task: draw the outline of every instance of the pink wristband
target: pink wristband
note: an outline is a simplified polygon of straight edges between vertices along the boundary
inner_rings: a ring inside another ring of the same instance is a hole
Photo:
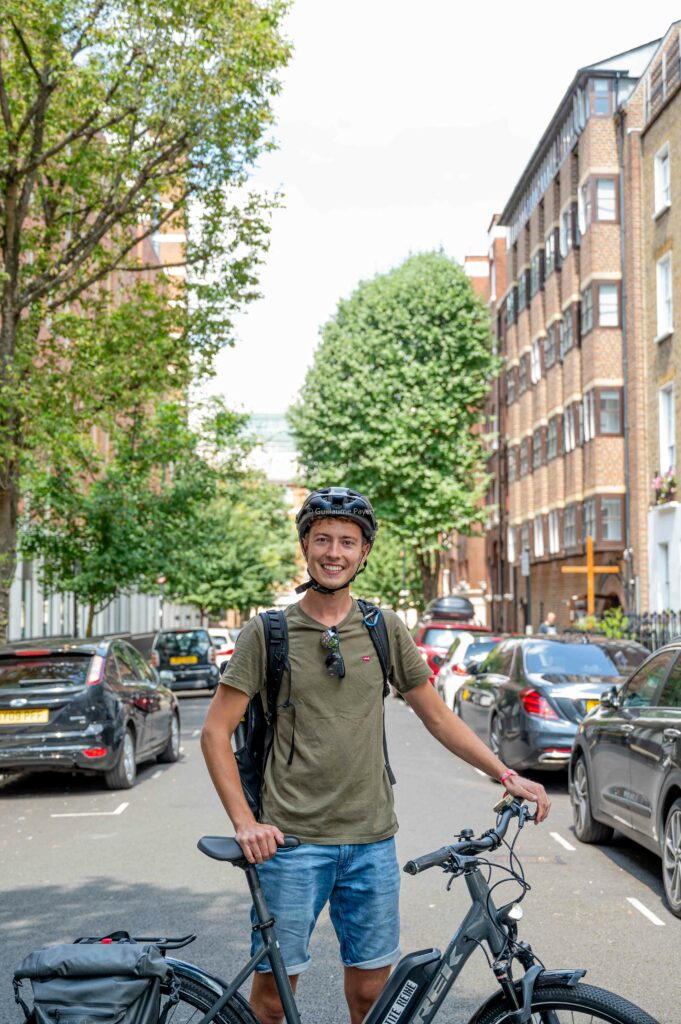
[[[514,769],[508,769],[500,776],[499,781],[503,785],[510,778],[518,774]]]

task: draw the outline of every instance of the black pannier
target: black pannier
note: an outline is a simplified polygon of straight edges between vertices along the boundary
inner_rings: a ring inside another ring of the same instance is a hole
[[[172,970],[155,945],[126,942],[61,944],[30,953],[14,972],[15,996],[31,1024],[159,1024],[161,982],[166,982],[174,996],[175,988]],[[21,994],[21,982],[30,981],[33,993],[33,1010],[29,1009]]]

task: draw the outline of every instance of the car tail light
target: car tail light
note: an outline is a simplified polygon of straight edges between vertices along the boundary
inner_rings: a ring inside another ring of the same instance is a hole
[[[151,655],[150,662],[152,667],[157,668],[159,667],[160,661],[159,654],[157,650],[152,650]]]
[[[21,657],[49,656],[52,652],[50,650],[34,649],[25,649],[23,650],[18,650],[12,653],[16,656]]]
[[[87,685],[94,685],[100,683],[103,676],[105,662],[105,658],[100,655],[94,655],[89,669],[87,679],[86,681]]]
[[[546,698],[534,689],[529,688],[520,692],[519,696],[525,711],[530,714],[546,719],[557,719],[559,717]]]
[[[83,751],[84,755],[89,758],[99,758],[104,757],[108,753],[107,748],[101,747],[99,748],[90,748]]]
[[[453,671],[455,674],[464,676],[468,674],[467,670],[463,664],[455,664],[453,667]]]

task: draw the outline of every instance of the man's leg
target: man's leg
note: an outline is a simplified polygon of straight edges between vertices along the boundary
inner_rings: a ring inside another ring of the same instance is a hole
[[[259,1020],[263,1024],[280,1024],[285,1019],[275,980],[272,973],[260,973],[256,972],[253,977],[253,981],[249,1000],[251,1007]],[[288,978],[295,993],[299,975],[293,975]]]
[[[361,969],[354,967],[345,967],[344,980],[345,994],[350,1013],[351,1024],[360,1024],[363,1020],[383,988],[391,972],[391,966],[372,969]]]

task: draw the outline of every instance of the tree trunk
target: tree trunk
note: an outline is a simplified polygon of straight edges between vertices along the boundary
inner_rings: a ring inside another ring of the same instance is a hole
[[[417,561],[421,579],[423,598],[426,605],[438,596],[438,585],[439,573],[438,556],[436,552],[426,552],[417,554]]]
[[[87,638],[91,637],[93,633],[94,620],[96,612],[96,607],[94,602],[90,602],[88,609],[88,615],[87,619],[86,632],[85,634]]]
[[[6,476],[7,487],[0,484],[0,643],[8,639],[10,589],[14,576],[16,565],[17,514],[19,492],[16,465],[6,466],[0,465],[0,482]]]

